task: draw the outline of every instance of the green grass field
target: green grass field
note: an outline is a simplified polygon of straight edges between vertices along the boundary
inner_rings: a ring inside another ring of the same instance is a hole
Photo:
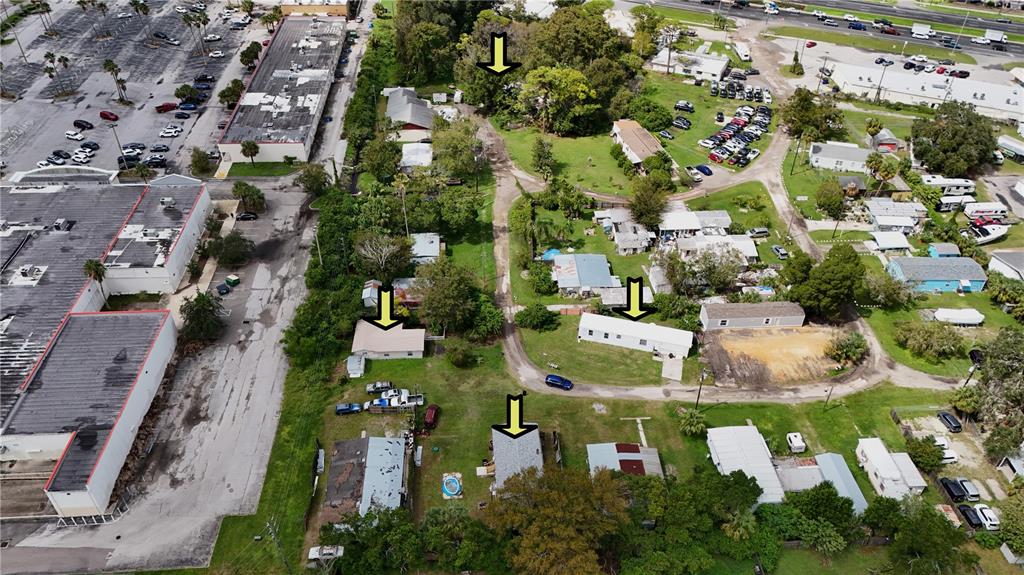
[[[992,303],[988,294],[984,293],[968,294],[962,296],[954,293],[946,293],[939,295],[930,295],[916,305],[915,309],[899,310],[861,309],[861,315],[865,317],[887,353],[896,361],[923,372],[935,375],[951,377],[966,377],[971,362],[967,357],[947,359],[937,362],[931,362],[915,356],[907,350],[897,346],[893,338],[895,321],[921,321],[917,309],[952,308],[974,308],[986,316],[983,327],[961,329],[969,348],[993,338],[1001,327],[1016,325],[1015,320]]]
[[[885,18],[891,21],[892,25],[910,27],[914,24],[914,19],[890,16],[882,16],[865,12],[833,9],[814,5],[807,5],[804,10],[809,11],[819,10],[831,16],[842,17],[846,14],[853,14],[869,25],[874,19]],[[961,33],[961,25],[931,23],[931,28],[936,31],[955,35]],[[984,36],[984,29],[969,28],[962,28],[964,37],[960,40],[962,44],[968,42],[970,36]],[[1009,41],[1020,42],[1024,36],[1013,34],[1008,34]],[[942,50],[948,53],[948,50]],[[959,14],[963,14],[962,10]]]
[[[654,11],[668,20],[684,24],[691,24],[708,27],[714,27],[714,15],[709,13],[659,6],[653,6]],[[731,29],[735,28],[736,24],[735,20],[731,19],[727,19],[727,26]]]
[[[773,204],[765,187],[759,182],[744,182],[746,183],[686,202],[691,210],[727,210],[733,221],[748,229],[755,227],[768,227],[772,236],[758,241],[757,248],[760,259],[763,263],[776,264],[781,262],[771,250],[771,245],[780,244],[791,249],[794,244],[786,240],[786,223],[781,220]],[[741,197],[758,197],[762,207],[758,209],[746,209],[738,203]]]
[[[476,225],[471,227],[460,236],[445,237],[447,255],[455,261],[473,270],[482,281],[485,291],[493,291],[496,279],[496,270],[494,258],[492,225],[493,215],[493,201],[496,184],[492,173],[489,169],[481,174],[480,191],[483,197],[478,212]],[[471,177],[462,187],[473,188],[476,182]]]
[[[976,18],[986,17],[991,19],[1000,18],[1006,18],[1016,22],[1024,22],[1024,17],[1018,16],[1011,13],[1005,13],[998,11],[975,8],[966,8],[950,5],[946,5],[936,2],[923,2],[917,1],[917,4],[928,11],[948,13],[962,16],[968,14]]]
[[[607,133],[583,137],[560,137],[552,135],[543,135],[552,145],[552,151],[556,162],[555,175],[566,179],[569,183],[582,186],[594,192],[626,196],[629,192],[629,179],[611,156],[610,152],[613,142]],[[532,147],[539,131],[533,127],[514,130],[501,129],[496,127],[505,140],[507,152],[519,168],[539,176],[532,168]]]
[[[863,49],[873,51],[899,55],[904,41],[897,37],[892,40],[878,38],[867,36],[855,37],[844,34],[838,34],[825,29],[813,29],[791,26],[778,26],[769,28],[768,32],[776,35],[806,40],[812,40]],[[971,56],[960,51],[950,51],[937,47],[914,45],[911,53],[924,55],[934,59],[944,59],[948,58],[960,63],[976,64],[976,60]]]
[[[791,202],[801,213],[805,219],[818,220],[826,219],[825,215],[817,210],[815,199],[817,191],[827,178],[848,175],[867,177],[863,174],[852,172],[835,172],[817,169],[809,165],[809,157],[805,149],[801,151],[799,157],[795,158],[795,145],[787,154],[783,164],[783,180]]]
[[[881,122],[884,127],[892,131],[894,136],[905,141],[909,140],[914,119],[904,117],[889,115],[879,112],[843,110],[848,134],[847,141],[858,144],[863,147],[867,146],[865,140],[867,136],[866,127],[867,118],[873,118]]]
[[[290,165],[283,162],[263,162],[251,163],[247,161],[233,162],[227,177],[277,177],[289,175],[299,170],[302,167],[298,163]]]

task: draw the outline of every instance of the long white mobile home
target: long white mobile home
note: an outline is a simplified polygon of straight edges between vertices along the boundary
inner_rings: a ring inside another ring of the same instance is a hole
[[[578,330],[578,341],[587,341],[682,358],[687,356],[692,345],[693,333],[688,331],[596,314],[584,313],[581,318]]]

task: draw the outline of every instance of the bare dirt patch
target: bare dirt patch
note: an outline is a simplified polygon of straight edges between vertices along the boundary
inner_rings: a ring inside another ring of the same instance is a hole
[[[836,364],[823,354],[828,343],[838,330],[831,328],[809,326],[797,328],[781,328],[724,330],[709,332],[705,337],[705,355],[715,373],[716,380],[720,382],[758,386],[814,380],[826,375]]]
[[[959,459],[957,463],[945,466],[939,474],[946,476],[971,478],[978,487],[984,500],[999,499],[999,493],[988,494],[991,490],[987,482],[994,481],[999,486],[1003,477],[986,458],[982,444],[983,436],[973,431],[969,425],[965,425],[964,433],[951,434],[935,416],[927,416],[903,421],[912,428],[914,435],[919,437],[928,435],[945,437],[950,443],[950,448],[957,453]]]

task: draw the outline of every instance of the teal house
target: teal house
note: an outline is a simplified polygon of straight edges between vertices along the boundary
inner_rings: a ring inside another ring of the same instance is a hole
[[[916,291],[930,293],[957,292],[969,293],[982,291],[988,279],[983,268],[974,259],[963,257],[895,257],[890,259],[887,271],[894,279],[906,283],[912,283]]]

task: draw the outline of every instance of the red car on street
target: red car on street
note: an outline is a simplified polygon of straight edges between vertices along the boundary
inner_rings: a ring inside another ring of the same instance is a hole
[[[100,118],[105,120],[112,121],[117,121],[119,118],[119,116],[112,112],[108,111],[100,111],[99,114]]]
[[[807,49],[808,48],[812,48],[816,46],[818,44],[814,41],[807,41],[805,45]]]

